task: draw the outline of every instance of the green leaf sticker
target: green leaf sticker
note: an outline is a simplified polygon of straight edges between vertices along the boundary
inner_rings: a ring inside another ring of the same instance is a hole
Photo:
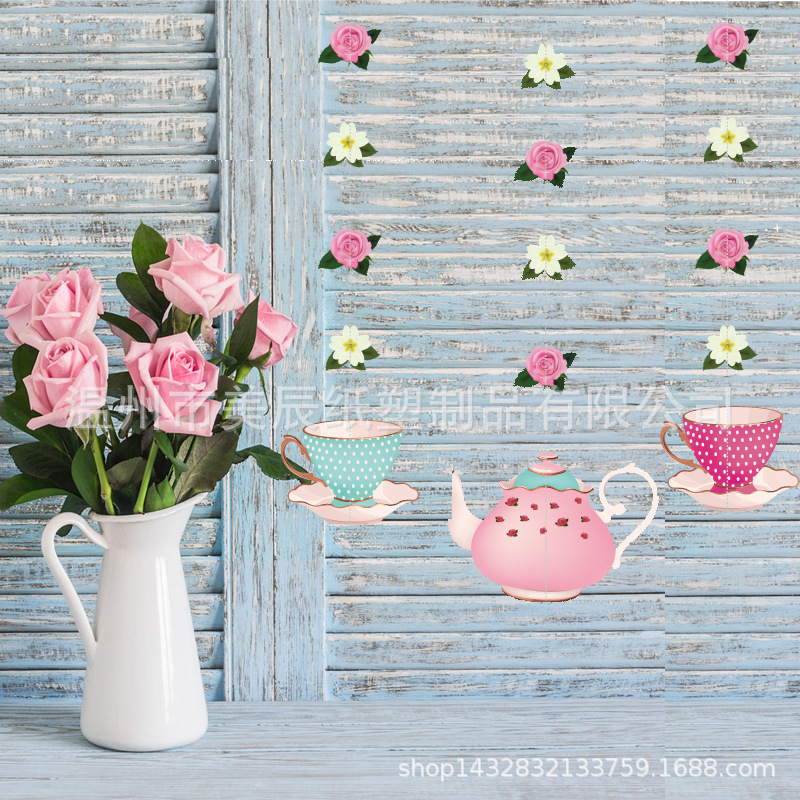
[[[576,74],[568,65],[566,65],[558,70],[558,74],[561,79],[564,79],[572,77]]]
[[[714,55],[707,43],[699,52],[696,58],[696,62],[703,63],[711,63],[721,60],[715,55]]]
[[[748,360],[753,358],[757,356],[757,353],[749,345],[740,351],[741,358],[744,360]]]
[[[368,65],[371,54],[369,50],[367,50],[354,62],[355,66],[365,70],[368,68]]]
[[[360,148],[361,150],[362,157],[370,157],[374,155],[378,152],[369,141],[367,144]]]
[[[381,32],[381,29],[369,29],[367,32],[370,38],[372,43],[374,44]]]
[[[326,63],[330,64],[344,60],[336,54],[331,45],[328,45],[321,53],[318,60],[318,63]]]
[[[741,145],[743,152],[750,152],[754,150],[758,147],[751,138],[749,138],[742,141]]]
[[[319,263],[318,268],[323,269],[336,269],[342,266],[342,265],[333,255],[330,250],[322,257]]]
[[[534,386],[536,382],[528,372],[527,369],[523,369],[518,375],[514,383],[515,386],[526,388]]]
[[[744,275],[748,261],[748,257],[744,256],[743,258],[738,261],[732,269],[733,272],[740,275]]]
[[[718,262],[715,261],[708,251],[705,251],[696,262],[696,269],[713,269],[719,266]]]
[[[566,362],[568,367],[571,367],[578,353],[570,352],[568,353],[564,353],[563,356]]]
[[[758,239],[758,235],[746,235],[744,238],[747,243],[751,249],[755,246],[755,244]]]
[[[518,168],[515,174],[514,180],[525,181],[532,181],[537,179],[537,176],[535,176],[527,164],[528,163],[522,163]]]
[[[536,82],[526,73],[523,77],[521,83],[521,88],[534,88],[544,81],[540,81]]]
[[[338,160],[332,155],[332,150],[330,150],[324,155],[323,167],[328,167],[337,165],[342,162]]]
[[[568,147],[562,149],[566,157],[568,162],[572,159],[577,148],[573,146]]]
[[[722,365],[718,363],[712,358],[711,353],[708,353],[705,358],[703,365],[703,370],[715,369]]]
[[[566,169],[562,168],[558,173],[556,173],[550,182],[557,187],[562,188],[566,175],[568,174]]]
[[[733,66],[741,70],[745,68],[746,63],[748,54],[747,50],[744,50],[731,62]]]
[[[711,145],[709,145],[706,151],[705,150],[703,161],[708,162],[719,160],[722,156],[716,154],[713,149]]]
[[[347,362],[345,364],[339,363],[334,357],[332,352],[328,357],[325,368],[326,370],[339,369],[343,367]]]
[[[758,29],[746,29],[745,34],[748,39],[749,43],[752,43],[758,33]]]
[[[365,360],[372,360],[378,358],[379,354],[377,350],[372,346],[364,349],[363,354]]]
[[[565,257],[559,260],[559,264],[562,269],[566,270],[571,269],[575,267],[575,263],[569,256],[565,256]]]
[[[370,243],[373,249],[376,248],[381,238],[381,235],[371,235],[366,237]]]

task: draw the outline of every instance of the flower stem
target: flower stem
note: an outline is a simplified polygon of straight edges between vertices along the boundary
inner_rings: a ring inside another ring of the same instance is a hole
[[[236,372],[234,379],[235,383],[240,383],[248,375],[252,368],[249,364],[242,364]],[[222,419],[228,419],[232,411],[236,397],[230,397],[226,402],[223,413]]]
[[[113,503],[111,497],[111,487],[105,469],[103,457],[96,432],[93,431],[91,435],[91,447],[100,484],[101,497],[108,515],[115,515]]]
[[[144,509],[144,505],[155,460],[158,449],[156,442],[154,438],[149,451],[145,467],[139,492],[133,509],[133,513],[143,513]]]

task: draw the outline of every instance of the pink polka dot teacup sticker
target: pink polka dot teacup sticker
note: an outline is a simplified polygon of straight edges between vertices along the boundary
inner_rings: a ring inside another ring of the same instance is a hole
[[[670,485],[696,495],[698,500],[708,507],[728,507],[705,495],[728,495],[732,493],[752,496],[745,504],[750,506],[747,510],[759,507],[778,492],[798,485],[798,478],[785,470],[775,470],[766,466],[776,446],[781,430],[783,416],[781,412],[766,408],[742,406],[722,406],[689,411],[683,415],[683,428],[673,422],[665,422],[661,434],[662,447],[672,459],[693,468],[690,473],[683,471],[670,479]],[[689,447],[697,461],[679,457],[672,452],[666,442],[667,433],[673,429],[679,434],[681,441]]]

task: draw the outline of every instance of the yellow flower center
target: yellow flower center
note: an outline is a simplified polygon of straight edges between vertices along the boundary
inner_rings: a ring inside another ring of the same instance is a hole
[[[354,340],[350,339],[351,340],[346,341],[343,346],[345,350],[351,353],[356,351],[358,345]]]
[[[539,62],[540,69],[547,71],[553,66],[553,62],[546,58]]]
[[[540,257],[542,261],[550,262],[553,256],[553,254],[549,249],[545,248],[546,249],[540,252]]]
[[[727,339],[721,343],[721,349],[726,352],[732,352],[735,348],[735,343],[729,339]]]
[[[341,144],[343,148],[347,149],[351,149],[355,144],[355,140],[348,135],[343,139],[341,140]]]
[[[735,139],[735,134],[730,131],[726,131],[726,132],[722,134],[722,141],[727,144],[733,143]]]

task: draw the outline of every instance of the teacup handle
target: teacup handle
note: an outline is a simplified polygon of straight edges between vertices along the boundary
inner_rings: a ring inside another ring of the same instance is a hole
[[[297,438],[291,435],[285,434],[281,446],[281,457],[284,464],[288,470],[301,479],[312,482],[318,482],[323,485],[327,485],[324,481],[311,473],[295,469],[285,455],[285,451],[289,443],[293,443],[297,444],[302,454],[310,464],[311,460],[305,447]]]
[[[663,448],[671,458],[680,463],[694,468],[698,468],[705,472],[707,471],[699,464],[689,459],[684,459],[677,456],[671,451],[666,442],[666,435],[669,430],[674,429],[678,432],[681,442],[688,445],[685,433],[676,423],[669,421],[664,423],[661,433],[661,443]]]

